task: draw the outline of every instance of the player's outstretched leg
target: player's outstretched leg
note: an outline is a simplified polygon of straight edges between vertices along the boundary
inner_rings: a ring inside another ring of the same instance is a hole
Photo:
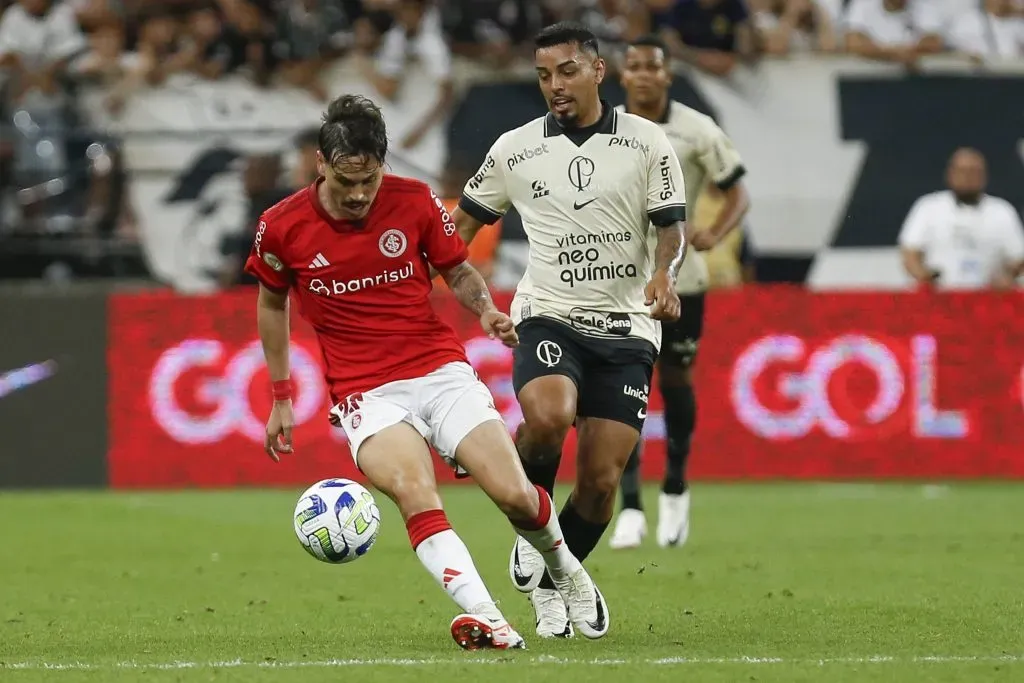
[[[523,543],[539,556],[552,582],[552,589],[560,599],[558,633],[552,633],[538,618],[538,634],[543,636],[570,635],[571,629],[566,622],[571,622],[586,638],[600,638],[607,633],[609,625],[608,611],[603,596],[579,561],[571,552],[563,536],[558,517],[554,514],[550,496],[541,486],[532,484],[527,478],[503,423],[496,419],[478,425],[460,442],[455,452],[457,461],[468,470],[478,484],[508,517]]]
[[[690,496],[686,479],[686,469],[692,437],[696,422],[696,399],[692,384],[689,367],[668,367],[663,363],[660,367],[660,389],[664,400],[667,437],[667,466],[659,501],[659,516],[656,536],[658,544],[663,547],[684,545],[688,539],[690,526],[689,516],[690,508]]]
[[[394,501],[405,521],[412,546],[422,564],[442,588],[464,611],[451,622],[450,628],[455,641],[464,649],[495,648],[525,648],[525,643],[500,612],[482,580],[465,545],[451,527],[443,510],[437,489],[430,452],[420,434],[410,424],[398,423],[381,430],[361,443],[356,454],[358,466],[374,486]]]
[[[647,533],[647,522],[642,508],[640,474],[640,462],[641,442],[638,442],[630,456],[622,476],[620,485],[622,497],[622,507],[617,519],[609,544],[612,549],[625,549],[639,547]]]
[[[599,542],[610,521],[621,474],[629,455],[639,436],[639,430],[623,423],[606,419],[581,418],[577,422],[578,441],[576,486],[559,514],[559,520],[569,549],[583,563]],[[568,606],[561,604],[556,582],[546,573],[530,597],[538,622],[554,625],[564,621]]]
[[[528,380],[518,393],[518,398],[523,411],[524,421],[518,429],[515,446],[528,480],[542,487],[552,498],[564,441],[575,420],[577,395],[575,383],[569,377],[555,374],[536,377]],[[545,567],[542,556],[528,543],[517,537],[510,554],[509,573],[513,584],[519,591],[532,594],[544,577]],[[563,605],[561,624],[544,618],[545,635],[566,635],[571,632],[566,623]],[[549,602],[561,599],[551,586],[554,595]],[[580,554],[570,545],[570,549],[578,558]]]

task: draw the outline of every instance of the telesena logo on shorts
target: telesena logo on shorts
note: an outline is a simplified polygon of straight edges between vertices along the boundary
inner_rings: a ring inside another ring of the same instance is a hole
[[[570,310],[568,317],[572,327],[585,333],[593,333],[628,336],[632,330],[632,324],[628,313],[612,313],[576,307]]]

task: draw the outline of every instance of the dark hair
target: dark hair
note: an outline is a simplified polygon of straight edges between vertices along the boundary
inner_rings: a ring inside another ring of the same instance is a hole
[[[542,29],[535,37],[535,49],[538,49],[567,44],[577,44],[581,50],[591,53],[595,56],[599,56],[598,40],[594,33],[581,23],[565,21],[552,24]]]
[[[648,47],[658,49],[662,52],[667,62],[669,55],[669,50],[664,40],[656,34],[647,34],[637,38],[629,43],[629,47]]]
[[[386,126],[381,110],[372,100],[359,95],[344,95],[331,102],[323,117],[318,136],[319,149],[328,163],[333,165],[338,160],[345,157],[370,156],[383,164],[387,153],[388,145]]]

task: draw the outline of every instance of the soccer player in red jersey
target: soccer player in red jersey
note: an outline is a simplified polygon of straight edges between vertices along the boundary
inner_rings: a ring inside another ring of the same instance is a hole
[[[519,341],[510,318],[496,309],[482,276],[466,262],[467,251],[448,213],[429,187],[418,181],[384,173],[388,134],[379,108],[367,98],[348,94],[330,103],[319,134],[318,181],[264,212],[245,269],[259,280],[258,326],[274,391],[274,403],[267,427],[265,450],[272,459],[293,452],[289,370],[288,292],[317,334],[332,398],[331,421],[345,430],[355,462],[371,484],[394,501],[405,521],[412,546],[425,568],[464,611],[450,624],[453,637],[463,648],[519,648],[525,645],[495,605],[467,549],[446,518],[438,492],[427,441],[450,463],[464,468],[509,519],[519,535],[541,552],[569,607],[573,622],[585,636],[606,621],[604,599],[580,563],[568,550],[547,492],[529,482],[487,387],[477,378],[454,331],[430,307],[430,266],[438,270],[459,302],[478,316],[486,333],[513,347]]]

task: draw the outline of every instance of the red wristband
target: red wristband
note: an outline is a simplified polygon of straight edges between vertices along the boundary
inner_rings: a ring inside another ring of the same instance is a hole
[[[292,388],[290,379],[286,379],[284,380],[276,381],[272,382],[272,393],[274,401],[283,401],[291,399],[292,391],[291,393]]]

